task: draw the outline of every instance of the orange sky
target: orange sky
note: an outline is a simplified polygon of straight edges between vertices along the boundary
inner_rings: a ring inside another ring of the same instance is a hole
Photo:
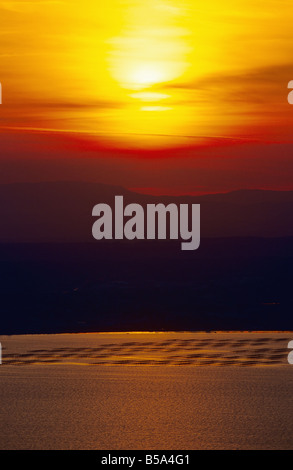
[[[293,4],[291,0],[188,1],[128,0],[110,0],[106,2],[66,0],[0,1],[0,79],[3,89],[3,103],[0,108],[0,158],[6,180],[32,179],[59,178],[75,178],[82,174],[85,179],[112,181],[109,175],[119,168],[121,183],[132,187],[164,192],[213,192],[252,186],[290,189],[293,117],[293,109],[287,102],[287,84],[293,77],[292,50]],[[74,161],[80,160],[77,172],[73,171]],[[22,167],[24,160],[31,170],[24,171]],[[48,171],[49,161],[56,170]]]

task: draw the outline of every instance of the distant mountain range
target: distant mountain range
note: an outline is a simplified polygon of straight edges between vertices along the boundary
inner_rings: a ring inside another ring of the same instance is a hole
[[[293,243],[293,192],[255,191],[242,191],[196,197],[156,197],[134,193],[123,188],[98,184],[59,182],[57,183],[0,185],[0,304],[1,318],[0,333],[4,334],[97,331],[146,330],[260,329],[276,330],[293,329],[292,310]],[[95,241],[92,236],[92,207],[103,202],[113,206],[115,195],[123,195],[125,204],[135,202],[144,206],[148,203],[201,203],[201,247],[194,251],[181,251],[177,241]]]
[[[136,193],[120,187],[95,183],[75,182],[45,182],[43,183],[20,183],[0,185],[0,242],[94,242],[91,230],[94,219],[91,214],[94,206],[99,203],[106,203],[113,206],[115,195],[123,195],[126,204],[135,202],[144,206],[148,203],[190,203],[201,203],[201,237],[287,237],[293,236],[293,191],[241,190],[223,194],[215,194],[199,196],[153,196]]]

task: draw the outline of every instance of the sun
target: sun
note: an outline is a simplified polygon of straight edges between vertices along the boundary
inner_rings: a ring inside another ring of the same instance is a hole
[[[138,90],[149,87],[162,82],[166,79],[163,68],[159,65],[154,63],[137,64],[131,73],[130,71],[129,81],[129,85],[132,89],[136,89]]]
[[[107,39],[107,68],[113,88],[113,95],[119,99],[121,106],[113,110],[111,116],[111,132],[129,139],[128,145],[135,141],[135,136],[139,136],[140,145],[158,145],[158,139],[153,138],[158,134],[165,136],[164,145],[168,136],[185,132],[183,129],[186,119],[183,120],[182,87],[175,87],[177,82],[181,83],[189,72],[190,62],[189,58],[192,50],[189,31],[185,24],[185,13],[179,8],[172,8],[171,1],[149,0],[145,2],[134,2],[129,7],[122,27],[118,34]]]
[[[146,2],[139,2],[128,8],[128,14],[120,34],[109,39],[107,43],[109,47],[108,56],[108,69],[111,77],[123,90],[141,90],[155,85],[173,81],[182,77],[189,67],[188,57],[191,51],[189,40],[189,30],[185,28],[183,18],[180,14],[180,9],[166,8],[166,4],[156,0],[150,0]]]

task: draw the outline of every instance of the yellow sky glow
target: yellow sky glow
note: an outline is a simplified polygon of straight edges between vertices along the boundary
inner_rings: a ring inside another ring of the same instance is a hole
[[[202,2],[195,1],[121,0],[109,0],[103,3],[92,0],[20,1],[0,1],[0,79],[3,85],[3,104],[6,108],[6,118],[1,121],[2,127],[16,126],[84,132],[109,136],[113,139],[136,145],[158,145],[157,136],[162,136],[162,146],[188,137],[245,135],[246,129],[257,128],[260,135],[273,119],[277,139],[288,139],[286,131],[280,131],[289,116],[285,90],[290,77],[293,45],[292,33],[293,5],[292,0],[241,0],[237,2],[230,0]],[[276,112],[280,123],[278,128],[275,121]]]

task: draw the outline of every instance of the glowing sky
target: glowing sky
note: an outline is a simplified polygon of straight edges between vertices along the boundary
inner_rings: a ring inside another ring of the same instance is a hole
[[[213,145],[213,141],[270,143],[292,143],[293,109],[287,102],[287,84],[293,77],[292,53],[293,49],[292,23],[293,19],[293,4],[291,0],[213,0],[207,1],[113,0],[78,0],[0,1],[0,78],[3,88],[3,104],[0,110],[0,132],[21,129],[32,133],[39,131],[56,134],[77,135],[100,148],[125,149],[170,149]]]
[[[282,96],[286,94],[286,67],[291,67],[293,5],[291,1],[261,1],[241,0],[237,2],[229,0],[204,2],[192,1],[126,1],[110,0],[106,2],[65,0],[61,1],[0,1],[1,76],[8,108],[8,124],[15,125],[110,134],[123,134],[220,135],[243,134],[243,128],[261,125],[268,119],[267,112],[277,105],[280,122],[284,119],[288,108]],[[25,116],[18,116],[20,107]]]

